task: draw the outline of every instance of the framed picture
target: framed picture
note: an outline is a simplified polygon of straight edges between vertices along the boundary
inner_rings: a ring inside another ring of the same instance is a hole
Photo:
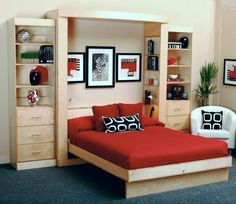
[[[105,47],[101,46],[101,47],[90,46],[86,46],[87,67],[86,68],[86,88],[99,88],[110,87],[114,87],[114,73],[115,61],[114,63],[115,57],[115,47]]]
[[[117,53],[116,56],[116,81],[119,82],[132,82],[141,81],[141,57],[142,59],[141,53]]]
[[[84,71],[85,63],[85,53],[77,52],[68,52],[67,61],[68,59],[68,66],[67,79],[68,83],[77,83],[84,82],[85,80],[85,69]]]
[[[236,59],[224,59],[224,75],[223,84],[227,85],[236,86]]]

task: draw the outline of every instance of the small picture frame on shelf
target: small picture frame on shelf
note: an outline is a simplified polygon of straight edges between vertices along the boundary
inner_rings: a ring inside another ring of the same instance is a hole
[[[85,69],[84,71],[85,63],[85,53],[81,52],[68,52],[67,60],[68,62],[68,66],[67,79],[68,83],[81,83],[85,81]]]
[[[142,57],[141,53],[117,53],[116,56],[116,81],[119,82],[134,82],[141,81],[141,66],[142,62],[141,61]]]
[[[113,87],[115,86],[114,79],[115,58],[115,47],[109,46],[86,46],[86,59],[87,64],[86,71],[86,88],[106,88]]]
[[[225,85],[236,86],[236,59],[224,59],[224,75],[223,84]]]

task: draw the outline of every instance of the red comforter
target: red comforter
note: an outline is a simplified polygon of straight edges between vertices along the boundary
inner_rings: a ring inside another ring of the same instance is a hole
[[[91,130],[75,132],[69,136],[71,143],[80,147],[109,161],[114,163],[126,169],[134,169],[162,165],[206,159],[220,157],[228,156],[227,146],[225,142],[214,139],[205,138],[198,136],[194,136],[189,134],[159,126],[147,126],[144,131],[129,132],[121,133],[107,133]]]

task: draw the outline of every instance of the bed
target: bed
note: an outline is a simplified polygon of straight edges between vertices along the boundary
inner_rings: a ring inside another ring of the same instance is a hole
[[[93,116],[79,117],[81,118],[70,119],[68,124],[69,138],[69,152],[98,167],[124,180],[126,185],[125,196],[126,198],[173,190],[228,180],[229,170],[232,164],[231,156],[228,155],[228,151],[226,143],[215,139],[210,139],[192,135],[178,131],[163,127],[163,124],[153,120],[149,121],[145,120],[143,123],[144,131],[133,131],[113,133],[107,133],[100,131],[96,131],[93,125]]]

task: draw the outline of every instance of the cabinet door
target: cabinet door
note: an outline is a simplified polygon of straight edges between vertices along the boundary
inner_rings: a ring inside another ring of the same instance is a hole
[[[44,159],[50,159],[54,157],[54,144],[52,143],[42,143],[38,144],[32,144],[18,145],[18,161],[21,162],[26,161],[30,161]]]
[[[168,116],[181,115],[185,115],[190,113],[190,101],[178,100],[169,101],[171,100],[167,101],[167,114]]]
[[[169,116],[167,117],[167,121],[166,125],[168,128],[177,129],[175,130],[189,129],[189,115],[186,115],[182,116]]]
[[[17,126],[28,126],[37,125],[52,124],[54,123],[54,119],[53,108],[49,107],[18,107],[17,110]]]
[[[17,128],[17,132],[18,144],[28,144],[37,143],[50,142],[54,141],[54,126],[52,125],[45,125],[43,126],[39,126],[23,127],[19,127]]]

